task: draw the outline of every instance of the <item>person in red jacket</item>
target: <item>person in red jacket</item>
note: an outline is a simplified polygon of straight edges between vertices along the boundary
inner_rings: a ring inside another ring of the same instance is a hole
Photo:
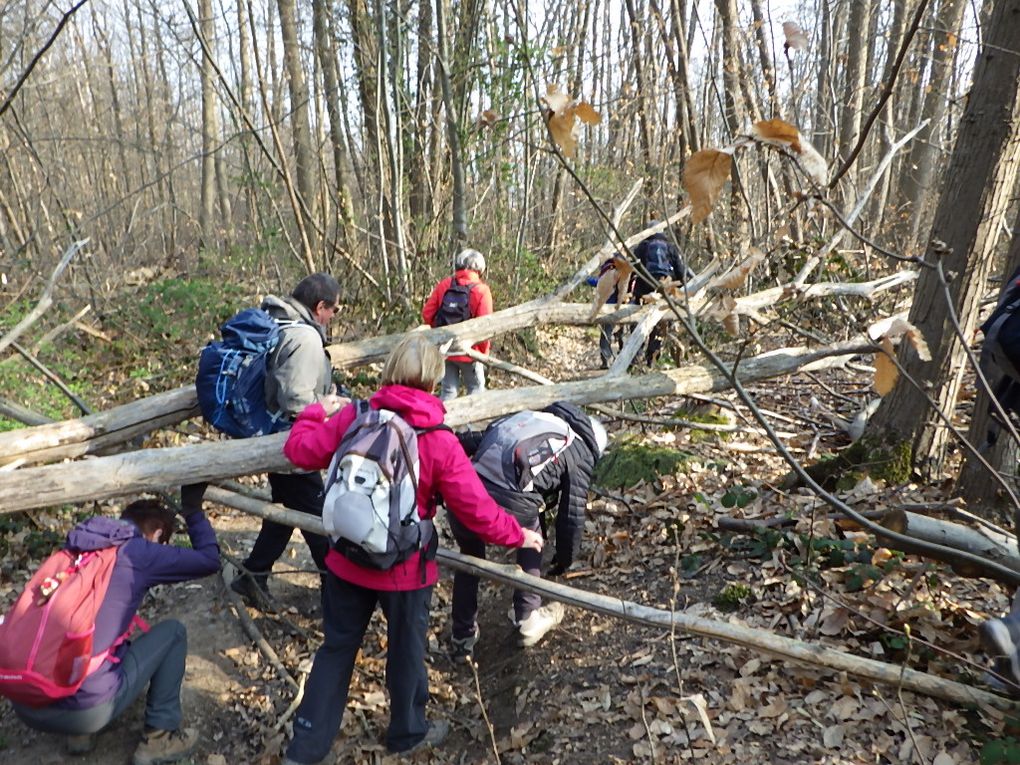
[[[293,734],[283,765],[317,764],[326,757],[341,724],[355,660],[376,605],[381,606],[387,621],[386,681],[391,707],[386,746],[392,752],[406,752],[442,742],[449,730],[449,722],[426,720],[428,682],[425,661],[429,607],[438,572],[433,553],[422,562],[420,551],[386,570],[361,567],[332,547],[326,558],[327,573],[323,601],[324,641],[315,658],[293,726]],[[454,433],[442,425],[446,408],[432,393],[444,370],[440,351],[419,334],[410,334],[395,347],[384,365],[381,388],[369,399],[371,408],[392,410],[418,431],[419,475],[416,490],[420,519],[433,519],[441,497],[449,513],[487,542],[508,547],[542,550],[542,535],[521,527],[515,518],[498,507],[487,493]],[[348,404],[337,412],[319,402],[307,406],[296,419],[283,450],[288,459],[301,469],[314,470],[327,467],[356,416],[357,405]]]
[[[455,274],[442,280],[436,285],[424,306],[422,313],[424,321],[432,327],[440,327],[491,314],[493,310],[491,291],[488,285],[480,279],[487,265],[484,256],[475,249],[464,249],[455,258]],[[443,401],[455,398],[462,381],[467,395],[485,390],[484,364],[464,355],[451,355],[446,360],[440,395]],[[484,340],[472,346],[474,350],[483,353],[489,353],[490,340]]]

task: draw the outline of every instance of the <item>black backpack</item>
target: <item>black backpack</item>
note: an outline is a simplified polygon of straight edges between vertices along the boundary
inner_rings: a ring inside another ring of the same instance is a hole
[[[471,318],[470,309],[470,292],[479,283],[459,284],[453,281],[447,289],[442,299],[441,305],[434,318],[432,326],[437,327],[446,326],[462,322]]]
[[[646,240],[641,248],[640,257],[642,263],[651,275],[658,279],[667,278],[672,279],[676,278],[673,265],[669,255],[669,246],[667,242],[661,239],[654,239]]]
[[[981,354],[981,362],[983,370],[1006,375],[1020,382],[1020,316],[1017,311],[1020,307],[1020,268],[1010,278],[1008,285],[1003,292],[994,311],[980,327],[984,337]]]

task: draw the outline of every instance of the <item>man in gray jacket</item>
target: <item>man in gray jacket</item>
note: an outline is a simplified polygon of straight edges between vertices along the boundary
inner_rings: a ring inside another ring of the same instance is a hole
[[[337,312],[340,290],[338,282],[329,274],[317,273],[304,278],[295,288],[290,297],[267,296],[261,307],[280,323],[280,340],[267,361],[266,400],[268,410],[281,412],[286,420],[292,421],[306,405],[316,402],[327,403],[336,396],[331,381],[331,365],[326,349],[326,329]],[[288,544],[294,528],[265,519],[251,552],[243,564],[246,574],[235,579],[230,586],[255,608],[268,609],[268,575]],[[294,510],[322,517],[323,483],[320,472],[269,473],[272,500]],[[312,557],[320,571],[324,571],[329,542],[324,536],[302,531]]]

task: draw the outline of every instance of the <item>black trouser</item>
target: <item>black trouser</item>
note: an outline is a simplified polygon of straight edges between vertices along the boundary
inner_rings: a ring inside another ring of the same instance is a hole
[[[452,602],[453,638],[463,639],[475,634],[478,605],[479,577],[456,570],[454,576]],[[461,553],[482,559],[486,558],[486,545],[480,538],[460,523],[452,513],[448,513],[450,524]],[[516,622],[523,621],[533,611],[541,606],[541,597],[536,593],[520,590],[513,590],[513,604]],[[516,550],[516,561],[524,572],[537,577],[541,576],[542,552],[523,547]],[[538,516],[523,518],[514,513],[522,527],[535,531],[540,531],[540,521]]]
[[[650,367],[654,365],[660,355],[663,338],[665,331],[664,323],[660,320],[652,329],[647,339],[644,352],[645,364]],[[638,285],[635,289],[632,303],[640,303],[641,298],[657,290],[642,281],[639,281]]]
[[[287,757],[298,763],[317,763],[327,755],[340,727],[356,658],[376,605],[380,605],[387,621],[386,682],[390,703],[390,720],[385,739],[386,747],[392,752],[406,751],[423,740],[428,730],[425,710],[428,697],[428,677],[425,662],[430,602],[433,586],[407,591],[380,591],[364,588],[342,580],[330,573],[324,586],[324,642],[317,652],[306,685],[303,700],[296,713],[293,726],[294,737],[287,750]]]
[[[323,481],[320,472],[286,474],[270,473],[269,478],[273,501],[281,503],[287,508],[321,518],[323,502]],[[263,520],[259,534],[249,555],[243,564],[246,569],[256,575],[267,575],[275,563],[282,555],[291,538],[294,527],[269,520]],[[301,530],[314,562],[321,573],[325,571],[325,558],[329,548],[329,540],[324,536]]]

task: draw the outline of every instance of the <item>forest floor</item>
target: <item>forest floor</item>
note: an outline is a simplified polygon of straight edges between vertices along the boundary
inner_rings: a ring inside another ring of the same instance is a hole
[[[995,710],[969,709],[831,671],[786,662],[733,644],[628,623],[570,607],[562,625],[533,649],[517,649],[506,613],[511,598],[505,588],[483,583],[476,671],[447,659],[451,573],[444,570],[432,602],[429,715],[450,719],[453,733],[443,746],[408,759],[418,763],[676,763],[694,760],[715,763],[924,763],[1019,762],[1020,747],[1010,736],[1017,724]],[[726,435],[688,428],[616,422],[610,424],[614,449],[636,444],[683,458],[674,468],[635,485],[599,486],[592,497],[581,561],[562,581],[577,588],[776,633],[984,687],[985,662],[976,639],[978,623],[1008,609],[1008,592],[994,581],[960,578],[940,564],[890,552],[830,518],[826,506],[807,491],[780,489],[787,468],[764,437],[750,426]],[[276,765],[288,736],[294,694],[242,630],[219,577],[155,589],[142,609],[146,619],[179,618],[188,627],[190,648],[184,694],[186,723],[202,732],[192,763]],[[752,387],[759,406],[772,412],[794,453],[808,462],[850,443],[820,412],[834,411],[847,418],[869,395],[866,374],[836,370],[817,380],[802,375]],[[300,535],[296,534],[271,583],[279,613],[249,612],[292,676],[299,679],[320,640],[317,582]],[[385,633],[379,613],[363,647],[335,754],[337,763],[394,763],[380,742],[388,719],[384,681]],[[8,704],[0,708],[0,763],[86,762],[109,765],[128,762],[142,722],[138,703],[101,735],[95,753],[77,758],[63,753],[61,740],[20,726]],[[539,333],[540,372],[556,377],[556,369],[595,369],[595,338],[577,329]],[[906,502],[935,504],[946,500],[938,488],[883,485],[864,479],[840,494],[850,503],[869,510]],[[259,526],[255,519],[215,506],[209,512],[225,553],[244,557]],[[749,535],[719,531],[722,517],[749,519],[788,517],[796,524]],[[31,564],[6,552],[0,596],[9,599]],[[662,399],[639,404],[642,416],[692,417],[676,409],[704,403]],[[517,384],[496,374],[492,387]]]

